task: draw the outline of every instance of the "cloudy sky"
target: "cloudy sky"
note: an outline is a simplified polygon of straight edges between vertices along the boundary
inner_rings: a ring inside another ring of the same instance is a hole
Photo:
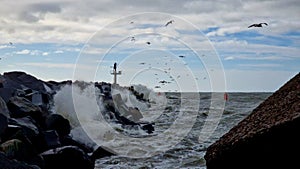
[[[85,1],[73,0],[46,0],[42,1],[28,0],[0,0],[0,73],[11,71],[24,71],[43,80],[56,80],[77,79],[91,81],[112,81],[111,67],[114,62],[118,62],[118,69],[122,72],[118,80],[120,84],[127,85],[140,83],[156,90],[173,91],[216,91],[224,89],[228,91],[275,91],[287,81],[299,72],[300,62],[300,0],[292,0],[249,1],[241,0],[221,0],[213,1],[189,0],[185,1],[177,0],[152,1],[144,0],[137,1],[125,0],[89,0]],[[266,22],[269,26],[247,28],[252,23]],[[167,21],[175,21],[166,26]]]

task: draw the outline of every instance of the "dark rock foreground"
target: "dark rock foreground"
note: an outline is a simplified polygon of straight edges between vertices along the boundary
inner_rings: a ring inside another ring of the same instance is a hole
[[[94,168],[95,160],[105,157],[115,155],[112,151],[100,146],[96,148],[85,144],[73,139],[70,134],[72,127],[69,120],[51,109],[54,103],[53,98],[60,88],[66,85],[77,85],[83,88],[89,84],[85,82],[74,82],[70,81],[56,82],[53,81],[45,82],[23,72],[7,72],[0,76],[0,169],[46,169],[69,168],[90,169]],[[106,109],[103,113],[111,120],[124,126],[137,126],[149,133],[154,132],[154,127],[150,124],[140,123],[138,120],[134,121],[122,115],[118,110],[113,102],[110,89],[111,84],[105,83],[99,83],[95,82],[95,87],[99,88],[104,101]],[[135,114],[139,115],[140,112],[136,109],[128,107],[130,117]],[[135,95],[140,96],[140,94]]]
[[[300,73],[299,73],[257,107],[254,109],[252,113],[229,131],[207,149],[205,157],[207,169],[226,168],[237,168],[241,169],[246,168],[300,168],[299,156],[300,148],[300,139],[299,135],[300,129]]]

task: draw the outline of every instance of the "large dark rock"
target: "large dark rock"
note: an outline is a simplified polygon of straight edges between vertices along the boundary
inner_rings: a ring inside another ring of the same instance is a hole
[[[20,162],[12,159],[9,159],[4,153],[0,152],[0,167],[3,169],[36,169],[40,168],[36,166],[31,166],[24,162]]]
[[[29,116],[25,117],[16,119],[11,119],[9,120],[9,124],[19,126],[22,128],[26,136],[31,140],[38,136],[40,132],[40,131],[36,122]]]
[[[90,147],[86,145],[85,144],[75,140],[70,136],[68,135],[60,138],[60,143],[61,141],[62,146],[74,146],[78,147],[86,153],[91,153],[93,151],[93,147]],[[86,133],[81,133],[84,134]]]
[[[2,114],[1,113],[0,111],[0,144],[3,136],[3,135],[8,127],[8,120],[6,116]]]
[[[105,148],[100,146],[92,153],[91,158],[91,159],[95,161],[96,160],[100,158],[112,156],[117,154],[113,151],[107,148]]]
[[[93,169],[94,167],[94,163],[89,156],[76,146],[64,146],[66,147],[62,147],[54,149],[49,150],[41,154],[45,161],[45,169],[64,169],[68,168],[85,169]]]
[[[27,144],[18,139],[11,139],[13,140],[9,140],[1,144],[0,147],[1,151],[5,154],[7,158],[12,159],[17,159],[15,160],[26,162],[27,164],[36,165],[40,167],[42,167],[44,166],[44,162],[41,156],[36,154],[32,150],[30,146],[27,146]]]
[[[6,105],[6,103],[2,98],[0,95],[0,114],[1,114],[7,117],[10,117],[10,113]]]
[[[253,111],[250,115],[233,128],[212,145],[208,147],[205,157],[206,163],[208,169],[225,168],[300,168],[299,155],[297,155],[300,151],[300,139],[299,135],[300,127],[300,73],[299,73],[282,87],[257,107]]]
[[[61,146],[61,145],[58,134],[57,133],[55,130],[46,130],[48,131],[44,131],[43,134],[44,139],[46,147],[48,148],[46,149],[50,149],[55,148]]]
[[[28,116],[32,117],[39,125],[44,126],[44,120],[47,115],[47,112],[43,112],[40,107],[35,105],[31,102],[25,98],[16,96],[14,97],[12,97],[7,104],[7,106],[10,112],[10,116],[13,118],[20,118]]]
[[[9,119],[9,126],[5,134],[5,139],[19,139],[23,141],[26,145],[28,147],[30,146],[32,150],[39,152],[44,151],[47,146],[42,132],[41,129],[34,119],[33,119],[29,116],[25,117],[16,119]]]
[[[15,88],[20,89],[28,88],[34,90],[42,92],[46,92],[46,90],[44,86],[44,82],[38,79],[31,75],[29,75],[24,72],[19,72],[16,71],[12,72],[8,72],[4,73],[3,77],[5,78],[4,85],[5,88],[6,86]]]
[[[46,128],[49,130],[56,130],[56,131],[61,138],[69,134],[70,134],[71,127],[69,121],[62,116],[63,115],[57,114],[50,114],[46,119]]]

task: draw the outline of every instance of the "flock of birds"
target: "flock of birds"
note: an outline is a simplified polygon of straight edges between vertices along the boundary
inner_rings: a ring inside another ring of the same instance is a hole
[[[248,26],[248,28],[257,27],[263,27],[263,25],[268,26],[268,24],[264,22],[265,23],[256,23]],[[171,83],[170,81],[162,80],[160,80],[159,83],[163,85],[170,83]],[[166,27],[175,22],[174,20],[169,20],[164,26]],[[136,40],[134,36],[132,36],[131,39],[132,42],[135,42]],[[177,56],[180,58],[184,58],[187,56],[181,55]],[[169,68],[163,72],[168,73],[167,70],[169,71],[172,69],[170,68]],[[146,42],[147,45],[151,45],[151,42],[149,41]],[[141,65],[145,65],[146,63],[144,62],[138,63]],[[170,76],[171,80],[171,81],[175,81],[173,77]],[[11,42],[7,43],[11,46],[14,44]],[[156,88],[160,88],[162,87],[158,85],[156,86],[154,87]],[[180,77],[180,75],[178,75],[177,78],[178,80]],[[131,21],[130,24],[132,24],[135,22]],[[205,77],[202,79],[204,80],[207,78]],[[2,59],[0,56],[0,60]],[[167,63],[164,64],[167,65]],[[151,68],[151,67],[152,66],[148,67]],[[198,78],[195,79],[198,80]],[[154,74],[157,75],[159,74]],[[202,56],[204,56],[203,54]],[[212,69],[211,71],[213,71]],[[158,78],[157,79],[158,81]]]
[[[171,82],[176,80],[171,76],[170,77],[170,81],[162,80],[159,81],[159,78],[156,78],[156,79],[160,85],[157,85],[153,88],[161,88],[160,84],[161,85],[165,85],[166,84],[173,83]],[[263,27],[263,25],[269,26],[268,25],[268,24],[264,22],[265,23],[255,23],[248,26],[248,28],[257,27]],[[169,26],[169,25],[174,23],[176,21],[172,20],[170,20],[164,24],[165,27]],[[166,69],[165,69],[164,73],[166,73],[166,74],[172,69],[170,68]],[[134,36],[132,36],[131,39],[131,41],[135,42],[136,40]],[[184,58],[187,56],[181,55],[177,56],[180,58]],[[147,41],[146,43],[147,45],[151,45],[151,42]],[[141,65],[145,65],[146,63],[144,62],[138,63]],[[152,69],[151,64],[149,64],[149,69]],[[203,76],[203,80],[205,80],[208,78],[204,77]],[[178,79],[182,76],[178,75],[177,78]],[[135,22],[131,21],[130,24],[132,24]],[[202,57],[206,56],[203,53]],[[167,66],[167,63],[165,63],[165,66]],[[196,78],[194,79],[198,80],[200,79]],[[159,74],[155,73],[156,76]],[[183,65],[187,65],[186,63]],[[213,71],[213,69],[210,70]],[[187,74],[186,76],[188,76]],[[171,61],[172,63],[172,60]]]
[[[268,24],[264,22],[262,23],[255,23],[248,26],[248,28],[255,27],[263,27],[263,25],[269,26],[268,25]],[[173,20],[168,21],[164,26],[167,27],[169,25],[174,23],[176,21]],[[131,37],[131,41],[134,41],[132,42],[136,41],[135,37]],[[147,40],[146,44],[149,45],[152,43],[148,41]],[[135,22],[131,21],[130,24],[133,24]]]

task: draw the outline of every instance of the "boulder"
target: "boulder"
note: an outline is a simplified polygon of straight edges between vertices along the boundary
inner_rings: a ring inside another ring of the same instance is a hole
[[[117,154],[113,151],[107,148],[99,146],[92,154],[91,157],[93,161],[94,159],[94,161],[100,158],[112,156]]]
[[[256,108],[255,108],[251,114],[234,127],[208,148],[205,157],[207,169],[226,168],[300,168],[299,158],[297,154],[300,152],[300,139],[298,135],[300,127],[300,73],[299,73],[282,87],[274,93]]]
[[[37,136],[39,133],[40,132],[38,126],[34,120],[29,116],[25,117],[16,119],[11,119],[9,120],[9,124],[19,126],[23,128],[26,133],[26,135],[30,138]]]
[[[31,148],[26,145],[26,143],[23,143],[21,140],[17,139],[11,139],[13,140],[9,140],[1,144],[0,147],[1,151],[5,154],[7,158],[12,159],[17,159],[15,160],[26,162],[27,164],[36,165],[42,167],[44,166],[42,157],[34,153],[31,149]]]
[[[49,150],[41,154],[45,162],[45,169],[64,169],[69,168],[88,169],[93,169],[94,167],[94,163],[89,156],[76,146],[65,146],[58,148]]]
[[[61,146],[61,145],[58,134],[57,133],[55,130],[48,130],[43,132],[44,139],[47,149],[50,149],[55,148]]]
[[[9,100],[9,99],[15,95],[16,89],[10,88],[6,87],[8,88],[0,88],[0,97],[2,97],[2,98],[5,102],[6,104]]]
[[[22,127],[14,125],[8,124],[8,125],[5,131],[1,136],[2,141],[12,139],[15,134],[16,136],[16,133],[21,132],[22,132]]]
[[[0,114],[1,114],[8,118],[10,117],[10,113],[7,107],[6,103],[2,98],[0,95]]]
[[[60,140],[62,146],[75,146],[79,148],[85,152],[85,153],[89,153],[93,152],[93,147],[90,147],[86,145],[85,144],[73,139],[71,136],[67,135],[68,136],[61,137]],[[81,133],[84,134],[86,133]]]
[[[149,134],[153,133],[155,129],[154,128],[152,124],[151,123],[147,124],[142,125],[142,127],[141,128],[147,132]]]
[[[23,89],[28,88],[33,90],[42,92],[46,92],[43,81],[40,80],[31,75],[29,75],[24,72],[12,71],[14,72],[7,72],[3,75],[8,84],[7,85],[11,87],[12,86],[16,87],[14,88]],[[12,81],[14,82],[11,82]],[[20,86],[22,87],[19,87]]]
[[[62,116],[63,115],[57,114],[50,114],[50,115],[46,117],[46,128],[49,130],[56,130],[57,134],[58,132],[59,137],[63,137],[70,134],[71,127],[69,121]]]
[[[41,151],[45,146],[44,145],[44,141],[42,136],[41,131],[38,124],[29,116],[25,117],[16,119],[9,119],[9,124],[21,127],[21,130],[15,129],[14,133],[9,133],[10,137],[6,139],[12,139],[17,138],[28,144],[37,151]]]
[[[0,111],[0,144],[3,136],[3,135],[8,127],[8,120],[6,116],[2,114],[1,113]]]
[[[112,96],[114,104],[115,109],[124,117],[132,121],[137,122],[143,117],[140,111],[136,108],[129,107],[124,103],[120,94],[116,94]]]
[[[20,118],[28,116],[32,117],[39,125],[43,127],[44,125],[44,120],[47,115],[47,112],[43,112],[40,108],[40,107],[33,104],[33,103],[26,99],[22,97],[14,96],[16,97],[12,97],[7,104],[7,106],[10,112],[10,116],[13,118]]]
[[[6,169],[39,169],[39,167],[35,166],[33,166],[29,165],[24,162],[20,162],[13,159],[9,159],[4,153],[0,151],[0,164],[1,168]]]

